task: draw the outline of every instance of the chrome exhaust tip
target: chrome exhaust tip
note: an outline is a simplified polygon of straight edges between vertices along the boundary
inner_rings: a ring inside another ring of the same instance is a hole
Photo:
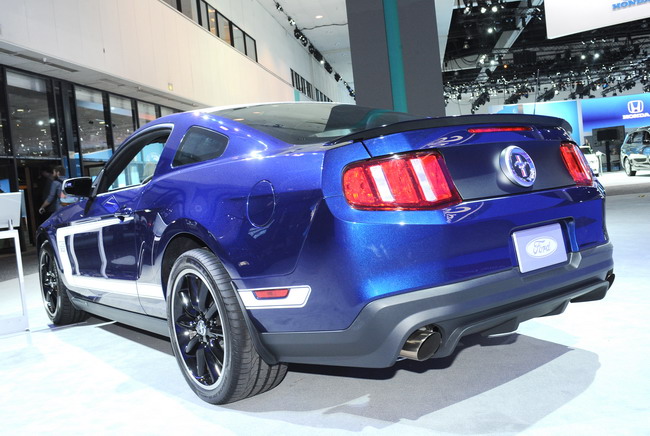
[[[409,336],[402,348],[400,352],[401,357],[413,360],[421,361],[426,360],[432,357],[441,345],[441,336],[439,332],[429,327],[425,327],[416,331]]]

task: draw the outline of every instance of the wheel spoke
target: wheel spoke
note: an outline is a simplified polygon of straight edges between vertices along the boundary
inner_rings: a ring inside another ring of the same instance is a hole
[[[193,309],[199,310],[198,306],[199,294],[199,284],[197,283],[198,279],[195,275],[191,275],[186,276],[186,280],[188,284],[190,299]]]
[[[218,327],[214,327],[209,330],[207,336],[210,338],[222,338],[224,337],[223,330],[222,326],[216,326]]]
[[[194,325],[193,321],[185,319],[184,320],[182,316],[176,321],[176,325],[186,330],[193,330],[195,326]]]
[[[211,320],[214,315],[215,315],[217,311],[217,307],[216,302],[213,302],[210,306],[205,314],[205,318],[208,320]]]
[[[221,357],[218,356],[212,346],[210,346],[205,348],[206,353],[205,353],[208,364],[207,366],[212,376],[213,380],[216,380],[217,377],[221,376],[223,367],[223,355],[221,352]],[[213,371],[217,373],[215,375]]]
[[[204,313],[206,310],[206,304],[209,293],[209,289],[203,281],[201,281],[200,284],[198,292],[198,308],[200,312]]]
[[[190,339],[190,340],[185,347],[185,353],[187,354],[191,354],[194,348],[195,348],[199,341],[199,336],[197,335]],[[198,351],[197,353],[197,359],[198,357]]]
[[[196,367],[198,377],[203,377],[205,373],[206,367],[205,349],[202,347],[197,350],[196,357],[197,369]]]
[[[192,312],[193,307],[192,306],[190,297],[187,292],[182,291],[178,293],[180,300],[182,304],[183,312],[188,318],[193,318],[196,316]]]

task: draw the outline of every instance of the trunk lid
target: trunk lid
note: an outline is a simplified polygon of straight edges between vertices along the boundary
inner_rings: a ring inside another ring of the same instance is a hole
[[[471,200],[545,190],[576,185],[562,159],[560,148],[561,142],[572,141],[566,129],[571,129],[564,120],[550,117],[519,115],[488,115],[484,116],[452,117],[406,122],[358,133],[356,138],[349,139],[361,140],[370,155],[376,157],[412,151],[435,149],[441,153],[455,185],[464,200]],[[518,186],[510,180],[506,170],[502,168],[502,158],[505,149],[512,146],[519,147],[527,153],[535,164],[536,179],[532,187]],[[473,133],[472,128],[492,128],[524,127],[530,130],[508,131],[489,131]]]

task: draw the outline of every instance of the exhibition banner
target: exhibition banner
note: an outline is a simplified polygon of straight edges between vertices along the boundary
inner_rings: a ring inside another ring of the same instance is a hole
[[[581,101],[583,127],[585,135],[590,135],[593,129],[611,127],[623,125],[628,130],[648,125],[650,125],[650,94],[637,94],[631,95],[602,98],[585,99]]]
[[[577,143],[581,144],[581,130],[580,119],[578,109],[578,102],[574,100],[565,101],[538,103],[530,103],[507,105],[495,105],[490,108],[490,113],[512,113],[544,115],[556,117],[564,119],[571,125],[572,129],[571,136]]]
[[[551,39],[586,31],[650,17],[650,0],[575,0],[571,1],[561,0],[544,0],[544,6],[546,19],[547,37]]]

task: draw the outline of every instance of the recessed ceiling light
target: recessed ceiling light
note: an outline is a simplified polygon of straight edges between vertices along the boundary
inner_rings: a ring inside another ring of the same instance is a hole
[[[321,15],[317,15],[316,17],[315,15],[315,19],[321,19],[325,16]]]

